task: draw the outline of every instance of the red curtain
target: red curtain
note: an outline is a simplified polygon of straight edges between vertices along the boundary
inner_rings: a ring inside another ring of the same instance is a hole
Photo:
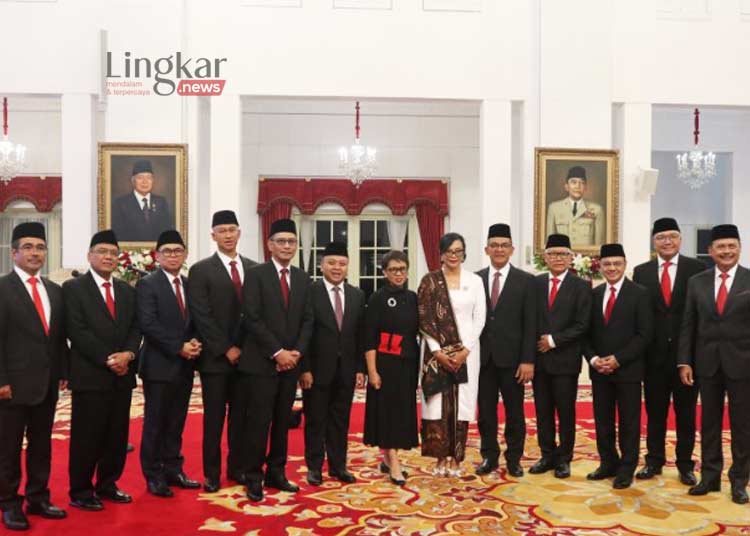
[[[429,271],[437,270],[440,266],[439,240],[444,233],[444,216],[430,204],[421,203],[415,207],[417,220],[422,243]]]
[[[270,252],[267,246],[267,239],[270,232],[271,224],[278,219],[290,218],[292,210],[292,204],[281,201],[275,203],[264,212],[262,216],[262,236],[264,255],[266,261],[270,260]]]

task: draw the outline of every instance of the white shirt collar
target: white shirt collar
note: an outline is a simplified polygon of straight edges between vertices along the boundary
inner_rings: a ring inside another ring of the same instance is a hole
[[[114,286],[113,279],[111,276],[109,280],[106,280],[98,274],[95,270],[91,269],[90,268],[90,272],[96,283],[98,288],[102,288],[103,283],[108,282],[112,283],[112,289]]]
[[[509,261],[504,267],[498,270],[494,266],[490,264],[489,269],[489,273],[491,279],[496,272],[500,272],[503,280],[507,279],[511,264]]]
[[[291,264],[286,266],[286,267],[283,266],[279,263],[272,257],[271,259],[275,267],[276,271],[280,274],[283,268],[287,268],[289,275],[291,272]]]
[[[667,261],[662,258],[662,257],[657,255],[658,266],[660,270]],[[679,261],[679,254],[678,254],[668,261],[672,263],[673,264],[671,265],[676,267]]]
[[[549,277],[548,282],[550,282],[551,284],[552,279],[556,277],[559,281],[558,285],[561,285],[563,281],[567,275],[569,270],[565,270],[561,275],[555,276],[550,272],[548,273]]]
[[[37,275],[33,276],[16,265],[14,263],[14,270],[23,283],[26,284],[31,277],[36,277],[39,282],[41,282],[41,275],[37,273]]]
[[[574,200],[570,195],[567,199],[571,207],[575,204],[573,203],[578,203],[577,208],[579,208],[584,205],[584,199],[582,198],[578,200]]]
[[[329,295],[332,293],[334,286],[340,288],[343,292],[344,288],[344,282],[340,283],[339,285],[335,285],[331,283],[324,277],[323,276],[323,281],[327,291]]]
[[[625,278],[624,274],[623,276],[618,282],[614,284],[610,284],[610,283],[605,281],[606,289],[605,295],[606,294],[608,295],[611,291],[611,287],[614,287],[616,295],[619,295],[622,286],[625,279]]]
[[[738,266],[738,264],[734,264],[736,265],[726,272],[729,276],[729,279],[733,281],[735,277]],[[721,281],[720,276],[722,272],[717,268],[719,267],[715,267],[715,279]]]
[[[239,265],[240,263],[240,255],[238,251],[236,255],[234,258],[232,258],[222,252],[217,250],[217,254],[224,264],[228,266],[231,261],[237,261]]]
[[[148,201],[148,205],[151,206],[151,202],[150,197],[151,193],[150,192],[144,196],[135,190],[133,190],[133,192],[138,202],[139,207],[143,207],[143,199],[147,199]]]
[[[170,284],[171,285],[175,284],[174,283],[174,278],[177,277],[180,279],[180,283],[182,283],[182,280],[181,275],[174,276],[162,268],[161,271],[165,276]]]

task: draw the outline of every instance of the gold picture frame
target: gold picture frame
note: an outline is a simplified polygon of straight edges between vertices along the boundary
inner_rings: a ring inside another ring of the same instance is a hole
[[[122,250],[149,248],[154,246],[161,231],[170,228],[179,230],[186,244],[188,242],[187,231],[188,193],[187,189],[188,157],[187,144],[98,143],[98,229],[114,229]],[[153,177],[148,218],[141,216],[143,210],[138,204],[138,200],[131,177],[135,162],[145,159],[150,165]]]
[[[567,234],[570,238],[573,251],[585,255],[598,255],[600,247],[603,243],[617,242],[619,235],[619,151],[607,149],[577,149],[537,147],[535,153],[534,249],[538,253],[544,250],[547,235],[554,233]],[[573,175],[586,175],[578,181]]]

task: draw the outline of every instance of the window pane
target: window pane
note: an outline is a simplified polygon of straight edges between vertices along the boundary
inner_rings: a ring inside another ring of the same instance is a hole
[[[360,247],[374,247],[374,221],[360,221]]]
[[[379,220],[377,223],[377,247],[390,247],[390,242],[388,232],[388,228],[387,221],[383,220]]]
[[[331,222],[327,220],[316,220],[316,232],[315,241],[317,246],[322,247],[326,245],[331,239]]]
[[[373,251],[364,250],[360,252],[360,276],[374,276],[375,274],[374,264],[375,254]]]
[[[333,240],[346,243],[347,240],[348,222],[344,221],[333,221]]]

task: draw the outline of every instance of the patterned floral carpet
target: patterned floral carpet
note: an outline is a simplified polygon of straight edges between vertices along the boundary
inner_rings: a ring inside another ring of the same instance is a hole
[[[508,478],[504,469],[486,477],[475,477],[472,467],[479,462],[477,430],[472,426],[463,478],[441,478],[430,475],[431,463],[415,450],[403,454],[410,476],[404,489],[392,485],[378,470],[378,450],[361,445],[364,406],[360,392],[353,408],[349,455],[350,469],[359,480],[351,486],[328,480],[318,489],[305,483],[302,430],[290,431],[290,461],[286,474],[303,488],[297,495],[268,490],[265,502],[257,504],[246,500],[243,487],[225,481],[219,493],[209,494],[199,491],[177,490],[174,499],[159,499],[146,494],[136,452],[131,454],[120,486],[135,497],[132,505],[110,505],[101,514],[70,511],[68,520],[56,522],[32,518],[35,534],[82,534],[101,527],[109,535],[140,534],[166,534],[309,535],[560,535],[580,536],[637,534],[646,535],[750,535],[750,507],[734,505],[729,498],[729,485],[725,481],[722,492],[691,498],[678,480],[673,464],[665,468],[664,475],[621,491],[611,489],[611,481],[587,482],[584,476],[597,465],[589,389],[581,388],[579,395],[577,441],[572,478],[558,481],[550,474]],[[63,506],[67,501],[67,441],[69,429],[69,398],[61,399],[55,429],[52,488],[54,501]],[[200,394],[196,385],[185,435],[186,473],[200,479]],[[523,464],[527,469],[538,457],[533,404],[527,400],[529,434]],[[133,400],[131,440],[138,446],[142,421],[142,398],[138,389]],[[669,433],[668,457],[673,453],[674,432]],[[729,432],[725,432],[725,454],[729,460]]]

